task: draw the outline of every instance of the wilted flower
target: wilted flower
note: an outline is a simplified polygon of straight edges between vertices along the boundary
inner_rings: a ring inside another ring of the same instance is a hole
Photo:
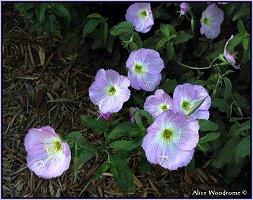
[[[102,118],[108,121],[109,120],[110,120],[112,116],[110,112],[104,113],[100,111],[99,112],[99,117],[97,118],[99,118],[103,117]]]
[[[240,67],[240,63],[239,65],[236,65],[235,58],[235,56],[231,53],[226,50],[228,43],[232,40],[234,36],[232,34],[231,37],[229,39],[226,43],[224,49],[224,55],[227,61],[236,69],[241,69]]]
[[[130,81],[131,86],[135,89],[138,90],[142,89],[148,91],[152,91],[159,85],[162,78],[161,73],[162,70],[164,66],[164,63],[159,54],[157,51],[150,49],[141,48],[141,49],[131,52],[131,53],[126,63],[127,68],[129,69],[128,73],[128,77]]]
[[[133,123],[135,123],[135,118],[134,113],[138,110],[140,109],[137,107],[131,107],[130,110],[130,121]]]
[[[209,39],[213,39],[217,37],[220,33],[221,30],[220,27],[224,19],[224,12],[220,9],[217,7],[215,3],[211,3],[202,14],[201,21],[200,19],[201,25],[200,32],[203,36],[203,34]]]
[[[35,128],[29,129],[28,133],[25,138],[25,148],[27,152],[27,158],[28,168],[32,170],[37,176],[44,178],[52,178],[56,177],[61,176],[64,171],[68,169],[70,164],[71,158],[71,154],[69,146],[67,143],[62,141],[53,128],[49,126],[47,126],[37,129]]]
[[[180,16],[183,15],[185,15],[188,11],[189,13],[190,7],[188,3],[181,3],[180,6]]]
[[[152,26],[154,23],[153,15],[151,9],[150,3],[133,3],[127,10],[126,16],[126,20],[134,25],[136,31],[138,32],[147,33],[152,27]]]
[[[113,70],[108,70],[100,69],[97,73],[95,79],[95,80],[92,84],[89,89],[89,96],[93,104],[97,105],[102,113],[108,113],[106,112],[114,113],[119,111],[122,107],[124,102],[125,102],[129,99],[130,95],[130,90],[127,88],[131,85],[127,77],[121,75],[117,72]]]
[[[154,164],[159,164],[163,167],[171,170],[175,170],[180,167],[186,166],[191,160],[193,156],[194,150],[198,142],[199,138],[198,132],[199,128],[199,125],[197,120],[190,116],[184,115],[179,113],[175,113],[171,110],[167,110],[156,117],[154,122],[147,130],[147,134],[143,140],[142,146],[144,150],[148,161]]]
[[[145,102],[144,105],[144,110],[148,111],[153,117],[155,117],[165,111],[171,109],[172,105],[172,98],[166,93],[162,89],[158,89],[155,93],[154,95],[151,95],[147,97]]]
[[[203,87],[199,85],[194,85],[187,83],[185,84],[176,86],[176,87],[173,94],[173,111],[176,112],[187,114],[192,108],[202,100],[206,98],[205,100],[201,105],[191,116],[197,119],[209,119],[209,113],[208,109],[210,108],[211,104],[211,99],[204,87]]]

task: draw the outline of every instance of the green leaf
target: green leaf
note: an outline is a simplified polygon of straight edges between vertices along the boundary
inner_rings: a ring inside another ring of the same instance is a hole
[[[247,37],[245,37],[242,41],[242,43],[244,50],[247,50],[249,45],[249,41],[250,39],[248,35]]]
[[[242,42],[245,36],[247,36],[244,32],[243,33],[239,33],[235,35],[229,43],[228,42],[227,49],[229,51],[231,51]]]
[[[51,6],[52,4],[54,13],[60,17],[62,17],[66,19],[66,23],[69,24],[71,19],[71,16],[69,12],[65,7],[63,4],[59,3],[52,3]]]
[[[112,130],[108,137],[110,139],[116,139],[118,138],[126,135],[127,136],[133,136],[138,135],[141,131],[136,125],[131,123],[130,121],[126,121],[126,122],[121,123]]]
[[[225,100],[226,100],[230,97],[232,90],[232,86],[231,82],[227,77],[223,77],[223,80],[225,84],[224,101]]]
[[[106,121],[100,120],[102,119],[98,119],[95,117],[91,117],[83,115],[79,118],[81,119],[81,123],[88,128],[94,129],[99,132],[103,132],[107,130],[108,125],[107,125]]]
[[[171,35],[176,35],[176,31],[173,25],[169,24],[161,24],[160,26],[160,30],[165,38],[166,37],[167,37]]]
[[[170,25],[166,24],[168,25],[162,24],[160,26],[160,30],[162,33],[164,37],[166,37],[170,35],[170,28],[171,30]]]
[[[177,84],[177,83],[176,79],[166,79],[162,85],[160,85],[159,89],[163,89],[165,92],[169,94],[170,93],[172,93],[175,88]]]
[[[114,155],[110,155],[110,159],[112,164],[110,167],[112,173],[114,177],[116,182],[120,188],[124,191],[126,191],[135,192],[134,177],[132,172],[128,166],[128,165],[125,159],[118,157],[117,157]]]
[[[240,138],[238,137],[234,137],[236,138],[231,138],[227,141],[225,145],[222,149],[219,154],[213,161],[213,166],[217,168],[221,168],[226,164],[231,162],[234,158],[235,148],[240,141]]]
[[[115,141],[109,144],[108,147],[112,148],[116,150],[122,150],[129,151],[139,146],[137,146],[137,145],[130,141],[122,140],[120,141]]]
[[[162,38],[161,41],[160,39],[156,45],[155,49],[158,50],[163,47],[168,40],[167,38]]]
[[[194,158],[193,158],[190,163],[186,166],[187,171],[191,174],[195,174],[194,173],[196,169],[195,168],[195,162]]]
[[[57,21],[55,15],[51,15],[49,16],[50,26],[50,32],[53,34],[57,32]]]
[[[205,153],[212,147],[207,143],[198,143],[197,146],[198,149],[203,152]]]
[[[245,16],[246,16],[250,17],[251,15],[251,8],[250,7],[246,7],[242,9],[241,9],[234,15],[233,20],[233,21],[237,21],[236,20],[241,18]]]
[[[229,106],[227,102],[226,101],[226,100],[219,98],[213,98],[212,101],[212,107],[214,108],[218,108],[219,110],[219,111],[227,113],[229,112]]]
[[[251,44],[249,36],[246,43],[246,41],[243,40],[243,45],[244,49],[243,54],[242,63],[248,63],[246,62],[250,61],[251,57],[251,49],[250,42]],[[247,42],[247,44],[249,45],[247,47],[245,46]],[[248,49],[245,49],[246,48]]]
[[[235,157],[237,162],[239,162],[241,158],[243,158],[249,155],[250,155],[251,150],[250,145],[250,136],[247,136],[243,138],[238,144],[235,149]]]
[[[207,96],[198,102],[192,107],[190,109],[186,114],[186,115],[190,115],[189,116],[195,112],[204,102],[208,96]]]
[[[111,168],[110,167],[110,163],[108,161],[107,159],[103,164],[99,167],[98,168],[94,174],[93,173],[92,180],[96,180],[101,176],[103,176],[101,175],[107,171],[107,169]]]
[[[213,122],[208,120],[200,119],[199,122],[200,127],[199,130],[202,131],[215,131],[219,129],[219,128],[218,124],[217,124]]]
[[[144,130],[144,126],[143,125],[142,120],[138,111],[140,110],[137,110],[134,114],[136,124],[139,128],[140,130]]]
[[[94,18],[98,19],[102,19],[103,17],[103,16],[97,13],[95,13],[88,15],[87,18],[90,19]]]
[[[237,24],[237,28],[240,33],[244,32],[245,30],[244,24],[243,24],[242,20],[238,20]]]
[[[125,22],[122,22],[115,26],[111,28],[110,33],[111,35],[116,36],[123,34],[127,34],[128,35],[134,33],[134,29],[132,24],[128,22],[124,21]]]
[[[108,36],[108,26],[107,22],[104,22],[103,27],[103,36],[104,44],[107,40]]]
[[[183,32],[182,32],[178,35],[177,36],[174,40],[174,44],[186,43],[184,42],[186,42],[192,38],[194,37],[190,34]]]
[[[84,37],[88,34],[94,31],[98,25],[101,21],[100,19],[90,19],[86,24],[84,27],[82,35]]]
[[[48,5],[47,3],[36,3],[35,6],[35,14],[38,20],[41,22],[43,18]]]
[[[141,107],[143,107],[145,101],[144,100],[142,96],[141,95],[133,94],[132,96],[135,102],[136,103]]]
[[[227,3],[226,9],[226,13],[227,15],[231,15],[232,13],[235,9],[236,8],[235,3],[229,3],[228,5]]]
[[[233,126],[230,129],[228,133],[228,137],[239,137],[239,135],[244,133],[245,131],[250,130],[251,126],[251,120],[247,120],[249,121],[244,122],[241,124],[237,122],[235,122]]]
[[[228,163],[227,169],[230,169],[226,171],[226,177],[225,177],[227,182],[231,182],[233,179],[231,178],[234,178],[238,176],[238,175],[242,170],[242,168],[245,164],[245,159],[240,159],[240,162],[236,162],[238,163],[234,162]]]
[[[141,175],[145,175],[151,168],[151,164],[147,161],[146,156],[143,156],[140,162],[140,166],[139,164],[140,167]]]
[[[82,165],[86,162],[95,154],[97,150],[96,146],[91,144],[87,142],[83,142],[81,145],[79,142],[80,149],[78,150],[79,160],[80,165]]]
[[[171,60],[173,58],[174,52],[174,47],[172,42],[168,42],[167,45],[167,52],[168,60]]]
[[[208,142],[216,139],[219,138],[220,134],[219,132],[214,132],[210,133],[199,139],[199,143],[207,143]]]
[[[81,132],[77,131],[72,131],[74,132],[71,132],[64,136],[64,139],[69,142],[77,140],[84,140],[84,138]]]
[[[91,159],[96,152],[97,150],[94,146],[86,142],[81,146],[81,148],[79,147],[79,143],[76,142],[75,151],[75,155],[73,160],[74,160],[73,166],[74,170],[75,178],[76,179],[78,172],[78,171],[82,165],[86,163],[87,161]]]
[[[138,109],[140,110],[138,110],[134,113],[138,113],[147,119],[149,124],[152,124],[154,121],[154,119],[152,115],[148,112],[144,110]]]

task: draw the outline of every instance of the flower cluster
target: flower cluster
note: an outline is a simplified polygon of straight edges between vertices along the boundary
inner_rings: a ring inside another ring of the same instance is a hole
[[[158,164],[167,169],[174,170],[187,165],[193,157],[194,151],[199,139],[199,125],[197,119],[209,119],[209,110],[212,100],[203,86],[186,83],[175,87],[172,98],[162,89],[156,90],[154,94],[147,97],[143,108],[154,117],[154,121],[148,128],[142,144],[147,160],[151,163]],[[128,101],[131,95],[130,86],[137,90],[144,90],[150,92],[154,91],[160,83],[162,79],[161,73],[164,67],[164,62],[159,53],[152,49],[141,48],[131,52],[126,62],[127,76],[120,75],[117,71],[110,69],[106,70],[102,69],[98,70],[94,81],[89,88],[89,96],[92,103],[98,107],[99,113],[99,118],[111,121],[112,113],[118,113],[122,108],[124,103]],[[25,148],[27,152],[27,159],[28,167],[38,176],[44,178],[51,178],[59,176],[68,169],[71,159],[71,154],[69,145],[60,138],[50,126],[46,126],[38,129],[34,128],[29,130],[25,138]],[[148,33],[154,24],[154,20],[151,8],[150,3],[134,3],[127,9],[126,20],[134,25],[136,32]],[[217,38],[221,31],[221,25],[224,19],[222,10],[217,7],[215,3],[211,3],[202,14],[200,21],[201,24],[200,33],[210,39]],[[233,34],[224,46],[224,57],[234,68],[239,69],[241,65],[236,65],[235,58],[233,54],[227,50],[227,45],[233,37]],[[191,10],[189,3],[180,3],[180,15],[184,15]],[[135,123],[134,113],[140,108],[130,108],[130,122]]]
[[[188,84],[178,85],[175,89],[173,95],[173,99],[161,89],[157,90],[154,95],[148,96],[144,105],[144,109],[149,112],[155,117],[155,121],[148,129],[143,141],[142,146],[145,152],[148,161],[155,164],[159,164],[163,167],[171,170],[175,170],[179,167],[186,166],[191,160],[199,138],[198,131],[199,127],[197,119],[209,119],[209,112],[208,110],[211,104],[211,99],[206,90],[201,85],[194,85],[187,83]],[[204,98],[204,102],[191,114],[190,112],[199,102],[203,101]]]
[[[92,84],[89,89],[89,96],[93,104],[97,105],[99,109],[99,116],[107,120],[111,119],[111,114],[119,111],[123,106],[124,102],[128,101],[130,97],[130,90],[127,88],[131,85],[134,89],[138,90],[142,89],[146,91],[152,91],[160,84],[162,77],[161,72],[164,67],[164,62],[157,51],[150,49],[141,48],[141,49],[131,52],[127,61],[126,62],[126,66],[128,70],[128,77],[122,76],[117,72],[113,70],[108,70],[100,69],[96,75],[95,80]]]

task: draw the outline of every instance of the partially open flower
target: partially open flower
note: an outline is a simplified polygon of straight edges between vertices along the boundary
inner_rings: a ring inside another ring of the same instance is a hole
[[[191,114],[191,116],[197,119],[209,119],[209,114],[210,116],[208,109],[210,108],[211,104],[211,99],[207,92],[205,88],[200,85],[194,85],[187,83],[185,84],[176,86],[176,87],[173,94],[173,111],[185,114],[189,113],[193,107],[205,98],[206,98],[204,102],[201,105],[195,112]]]
[[[35,128],[29,129],[28,133],[25,138],[25,148],[27,152],[27,158],[28,168],[32,170],[37,176],[44,178],[52,178],[56,177],[61,176],[64,171],[68,169],[70,164],[71,158],[71,154],[69,146],[67,143],[62,141],[53,128],[49,126],[47,126],[37,129]]]
[[[130,110],[130,120],[134,125],[135,121],[135,118],[134,113],[138,110],[140,109],[137,107],[131,107]]]
[[[166,93],[161,89],[158,89],[155,93],[154,95],[151,95],[147,97],[145,102],[144,105],[144,110],[148,111],[154,118],[163,112],[172,108],[172,98]]]
[[[213,39],[217,37],[220,33],[221,29],[220,27],[224,19],[224,12],[220,9],[217,7],[215,3],[211,3],[202,14],[201,21],[200,19],[201,25],[200,32],[203,36],[203,34],[209,39]]]
[[[131,85],[127,77],[121,75],[117,72],[113,70],[108,70],[100,69],[97,73],[95,79],[95,80],[92,84],[89,89],[89,96],[93,104],[97,105],[98,106],[101,113],[108,113],[106,112],[114,113],[119,111],[122,107],[124,102],[128,101],[128,100],[130,96],[130,90],[127,88]]]
[[[154,122],[147,130],[147,134],[143,140],[142,146],[144,150],[148,161],[154,164],[159,164],[166,169],[175,170],[179,168],[187,165],[191,160],[193,156],[194,150],[198,142],[199,138],[198,129],[199,131],[199,125],[197,120],[192,117],[179,113],[175,113],[171,110],[167,110],[156,117]]]
[[[104,113],[100,111],[99,112],[99,117],[97,118],[102,118],[108,121],[111,120],[112,116],[112,114],[110,112]]]
[[[239,65],[236,65],[235,56],[231,53],[227,51],[227,47],[228,43],[232,40],[234,36],[232,34],[231,36],[227,42],[226,43],[224,49],[224,55],[227,61],[236,69],[241,69],[240,67],[240,63]]]
[[[148,91],[152,91],[159,85],[162,78],[161,73],[161,72],[164,67],[164,62],[157,51],[150,49],[141,48],[141,49],[134,51],[132,51],[126,63],[126,67],[128,68],[128,77],[130,81],[131,86],[135,89],[138,90],[142,89]]]
[[[189,13],[190,7],[188,3],[187,3],[181,3],[180,6],[180,15],[185,15],[188,11]]]
[[[133,3],[127,10],[126,16],[126,20],[134,25],[136,31],[144,33],[146,33],[151,30],[152,26],[154,23],[154,21],[152,11],[150,5],[150,3]]]

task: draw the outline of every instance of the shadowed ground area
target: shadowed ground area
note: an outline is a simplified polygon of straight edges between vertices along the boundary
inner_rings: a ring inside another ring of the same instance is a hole
[[[40,37],[31,37],[27,32],[27,28],[18,14],[7,7],[3,11],[2,31],[3,35],[2,46],[2,198],[14,197],[24,198],[61,197],[156,197],[171,198],[182,197],[192,197],[192,192],[198,189],[204,191],[212,190],[221,191],[227,188],[220,173],[209,166],[211,157],[205,156],[201,152],[195,156],[197,171],[192,175],[184,168],[174,171],[168,171],[156,165],[151,166],[151,170],[142,176],[139,169],[140,155],[134,154],[130,159],[130,166],[135,175],[136,193],[124,193],[119,189],[110,173],[105,173],[98,181],[91,181],[90,178],[99,166],[105,159],[106,155],[96,155],[80,169],[77,180],[75,182],[72,168],[68,170],[60,177],[48,180],[40,179],[26,167],[26,153],[24,147],[24,138],[29,128],[50,125],[55,128],[60,135],[64,135],[74,130],[80,130],[89,141],[98,143],[103,141],[102,136],[88,130],[80,124],[80,114],[97,115],[96,107],[91,103],[88,97],[88,88],[94,79],[95,71],[88,66],[78,64],[78,56],[76,52],[69,51],[68,53],[60,51],[63,43],[61,35],[50,39]],[[128,110],[122,111],[128,117]]]

